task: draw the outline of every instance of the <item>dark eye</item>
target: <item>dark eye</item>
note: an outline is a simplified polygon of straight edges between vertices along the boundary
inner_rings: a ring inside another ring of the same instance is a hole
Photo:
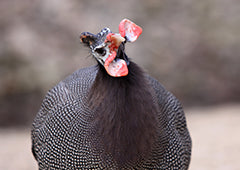
[[[103,48],[98,48],[95,50],[99,55],[104,56],[106,54],[106,50]]]

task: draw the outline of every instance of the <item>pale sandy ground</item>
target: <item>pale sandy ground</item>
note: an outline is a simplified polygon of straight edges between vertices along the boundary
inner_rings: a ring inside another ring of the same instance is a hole
[[[186,110],[189,129],[192,137],[193,142],[193,146],[192,159],[190,166],[190,170],[240,170],[240,105],[225,105],[225,106],[202,108]]]
[[[240,105],[226,105],[222,106],[203,108],[198,108],[186,109],[188,125],[189,127],[193,142],[193,148],[192,159],[190,167],[190,170],[236,170],[240,169]],[[36,163],[31,155],[30,146],[30,133],[28,129],[14,129],[6,130],[0,129],[0,170],[33,170],[37,169]]]

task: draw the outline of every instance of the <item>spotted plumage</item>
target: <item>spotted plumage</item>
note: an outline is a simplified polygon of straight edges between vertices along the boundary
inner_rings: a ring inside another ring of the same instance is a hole
[[[178,169],[183,170],[188,169],[191,153],[191,139],[187,127],[183,109],[179,101],[156,80],[142,71],[136,64],[128,59],[124,51],[124,42],[120,46],[116,58],[124,59],[128,64],[128,68],[129,72],[127,76],[119,77],[113,77],[108,74],[101,62],[96,66],[81,69],[75,72],[62,81],[49,91],[42,103],[41,107],[34,120],[31,133],[32,135],[32,151],[34,156],[38,163],[39,169],[160,169],[164,170],[169,169]],[[94,41],[84,40],[87,45],[94,44]],[[84,34],[84,38],[89,38]],[[94,48],[91,48],[94,54]]]

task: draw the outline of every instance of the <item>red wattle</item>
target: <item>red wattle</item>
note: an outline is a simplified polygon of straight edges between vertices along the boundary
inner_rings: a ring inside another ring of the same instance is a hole
[[[133,42],[139,37],[142,32],[142,28],[131,21],[127,19],[124,19],[120,22],[119,27],[119,32],[122,37],[126,37],[128,41]]]

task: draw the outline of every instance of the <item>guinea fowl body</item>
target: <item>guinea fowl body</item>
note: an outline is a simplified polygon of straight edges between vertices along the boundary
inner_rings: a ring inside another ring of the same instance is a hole
[[[34,156],[38,163],[40,169],[184,169],[188,169],[191,152],[191,140],[187,129],[185,117],[182,107],[178,100],[169,92],[155,79],[143,73],[137,65],[131,62],[129,69],[129,75],[125,77],[117,78],[110,77],[101,66],[94,66],[78,70],[61,82],[48,92],[33,123],[32,134],[32,149]],[[146,97],[147,101],[142,99],[141,94]],[[140,97],[133,98],[135,93]],[[135,98],[136,104],[132,105]],[[107,107],[112,104],[117,106]],[[112,87],[110,91],[105,90]],[[148,113],[143,112],[145,109]]]

